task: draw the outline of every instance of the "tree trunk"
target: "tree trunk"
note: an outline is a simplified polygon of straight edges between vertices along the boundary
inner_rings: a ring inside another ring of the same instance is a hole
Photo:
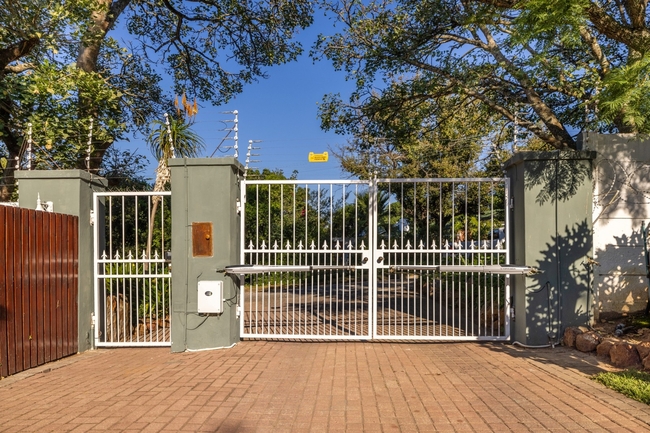
[[[8,159],[6,168],[3,170],[2,179],[0,185],[0,201],[6,202],[10,200],[15,188],[15,181],[14,177],[16,161],[16,158],[20,157],[22,148],[21,137],[17,136],[13,131],[5,127],[3,133],[2,139],[8,151]],[[11,112],[13,104],[10,100],[0,101],[0,123],[6,125],[10,125]]]
[[[131,0],[97,0],[101,10],[93,12],[92,18],[93,24],[88,31],[87,37],[92,42],[86,43],[81,43],[78,54],[76,63],[78,68],[86,72],[96,72],[99,55],[102,44],[107,33],[113,28],[114,24]],[[102,160],[107,149],[113,144],[113,140],[107,140],[95,144],[95,148],[91,155],[89,167],[91,172],[96,173],[101,165]],[[92,106],[82,94],[79,98],[79,119],[97,118],[97,112],[96,107]],[[77,168],[86,169],[85,155],[82,157],[80,156],[77,162]]]
[[[170,180],[170,170],[164,157],[159,162],[156,172],[156,180],[154,186],[153,192],[160,192],[164,191],[165,186]],[[149,222],[147,245],[147,258],[151,260],[151,251],[153,236],[153,231],[155,222],[155,218],[159,204],[162,198],[161,196],[154,196],[152,199],[152,207]],[[144,267],[146,272],[149,267],[147,262]],[[164,214],[160,217],[164,218]],[[160,253],[164,255],[164,252]]]

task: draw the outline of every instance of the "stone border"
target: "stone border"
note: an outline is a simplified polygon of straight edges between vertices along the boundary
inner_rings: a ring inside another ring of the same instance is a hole
[[[598,357],[604,358],[608,359],[610,364],[618,368],[641,368],[650,372],[650,341],[637,342],[631,342],[621,338],[611,337],[604,337],[597,332],[585,327],[570,327],[565,330],[562,342],[564,346],[574,348],[582,352],[589,353],[595,352]]]

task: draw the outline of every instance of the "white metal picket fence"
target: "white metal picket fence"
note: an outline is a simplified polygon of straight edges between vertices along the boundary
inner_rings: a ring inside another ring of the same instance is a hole
[[[526,268],[509,265],[510,255],[505,237],[508,227],[509,180],[505,179],[401,179],[366,181],[276,181],[248,180],[243,182],[242,237],[242,266],[232,267],[226,272],[240,275],[241,335],[245,338],[288,339],[504,340],[510,337],[510,274],[527,272]]]
[[[171,248],[171,192],[95,192],[94,197],[93,217],[95,232],[94,240],[95,268],[95,309],[93,321],[95,346],[171,346],[171,324],[170,320],[171,292],[170,258],[168,254]]]

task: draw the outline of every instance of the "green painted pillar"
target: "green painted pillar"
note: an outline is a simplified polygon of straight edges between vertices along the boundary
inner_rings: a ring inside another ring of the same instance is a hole
[[[42,202],[52,202],[53,211],[59,213],[78,216],[79,220],[78,297],[78,327],[79,331],[78,344],[79,353],[91,349],[91,318],[94,307],[94,289],[93,228],[90,221],[90,214],[93,204],[93,191],[104,191],[108,183],[106,179],[81,170],[34,170],[32,171],[18,171],[14,174],[19,183],[19,205],[24,208],[36,209],[39,194]]]
[[[561,339],[565,327],[587,325],[593,318],[590,273],[584,264],[592,249],[592,163],[596,152],[582,151],[553,152],[521,152],[514,155],[506,164],[507,175],[511,180],[512,189],[511,226],[509,236],[513,264],[536,266],[542,272],[532,276],[513,276],[512,281],[514,304],[513,339],[524,344],[541,345]]]
[[[237,209],[240,199],[240,181],[243,175],[243,167],[234,157],[228,158],[172,159],[168,161],[171,170],[172,202],[172,352],[230,347],[240,340],[240,321],[237,308],[238,288],[233,279],[217,271],[227,266],[240,263],[240,217]]]

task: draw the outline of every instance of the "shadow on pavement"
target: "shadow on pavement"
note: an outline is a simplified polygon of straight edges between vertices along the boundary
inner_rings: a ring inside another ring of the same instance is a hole
[[[487,345],[493,351],[506,354],[516,358],[524,358],[544,364],[552,364],[564,368],[576,371],[589,376],[605,371],[616,371],[621,370],[612,366],[592,353],[584,353],[575,349],[558,346],[546,348],[525,348],[507,343],[488,343]]]

